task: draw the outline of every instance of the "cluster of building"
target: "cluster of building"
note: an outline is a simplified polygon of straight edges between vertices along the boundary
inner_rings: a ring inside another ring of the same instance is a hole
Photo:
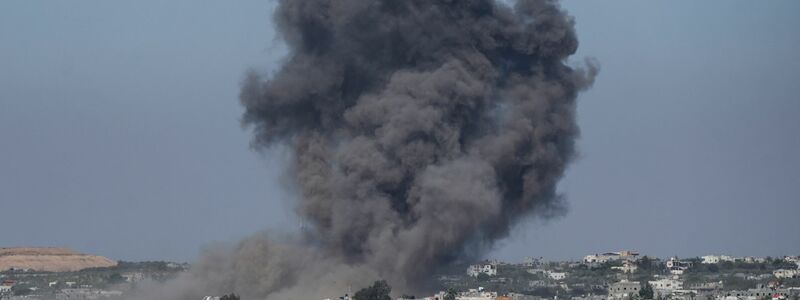
[[[797,269],[779,269],[772,271],[772,274],[749,275],[738,273],[732,276],[748,280],[772,280],[767,284],[759,284],[754,288],[743,290],[725,290],[722,281],[696,283],[686,287],[680,277],[686,271],[694,266],[692,261],[679,259],[675,257],[670,258],[665,264],[670,276],[660,276],[656,275],[654,280],[647,281],[645,286],[643,282],[623,280],[612,284],[607,288],[608,293],[605,299],[612,300],[639,298],[640,292],[646,286],[651,288],[655,299],[683,299],[687,300],[702,299],[733,300],[741,300],[786,299],[791,296],[796,297],[800,296],[800,287],[785,287],[777,280],[800,278],[800,256],[786,256],[783,260],[788,263],[793,263],[797,265]],[[718,264],[727,262],[758,263],[767,263],[767,258],[749,257],[735,257],[727,255],[708,255],[700,257],[702,264]],[[585,258],[583,262],[609,262],[622,260],[626,263],[632,262],[636,260],[625,260],[622,255],[615,255],[611,253],[602,255],[590,255]]]
[[[165,262],[127,262],[117,266],[106,268],[91,268],[77,271],[61,272],[37,271],[32,269],[24,270],[16,269],[0,270],[0,300],[19,300],[42,299],[56,300],[67,299],[118,299],[131,291],[138,283],[146,281],[163,281],[177,276],[188,268],[188,264],[180,264]]]
[[[515,293],[509,293],[505,295],[500,295],[496,292],[488,291],[481,287],[457,293],[456,292],[455,299],[460,300],[543,300],[539,297]],[[447,292],[439,292],[432,296],[419,298],[423,300],[442,300],[447,299]],[[397,300],[411,300],[401,298]]]
[[[752,273],[729,273],[724,276],[736,277],[751,282],[756,286],[745,290],[726,289],[722,280],[707,280],[700,282],[695,279],[689,284],[684,284],[685,273],[698,265],[721,264],[726,262],[752,264],[777,261],[758,257],[735,257],[727,255],[708,255],[693,259],[680,259],[674,256],[665,261],[655,259],[663,270],[647,276],[648,280],[640,281],[631,281],[622,279],[600,286],[576,283],[574,279],[565,282],[569,275],[568,270],[577,265],[583,265],[592,268],[608,268],[619,271],[619,276],[642,279],[642,276],[628,275],[638,272],[643,260],[638,251],[622,251],[588,255],[583,258],[580,263],[559,263],[555,269],[544,267],[541,258],[525,258],[521,266],[517,266],[526,268],[528,273],[539,275],[540,279],[528,281],[530,289],[550,288],[568,291],[572,287],[579,287],[583,290],[597,291],[602,289],[606,294],[587,294],[570,300],[617,300],[641,298],[640,293],[649,295],[651,291],[642,292],[643,288],[651,289],[653,299],[672,299],[759,300],[770,299],[777,300],[800,296],[800,283],[793,281],[796,286],[783,286],[780,282],[787,279],[800,279],[800,256],[785,256],[780,266],[784,268]],[[455,299],[464,300],[487,299],[542,299],[538,297],[518,294],[501,295],[481,289],[460,292]],[[471,277],[477,277],[483,274],[491,277],[498,276],[498,265],[504,264],[494,261],[487,261],[480,264],[469,266],[466,273]],[[424,299],[441,300],[444,294],[439,294]],[[797,268],[787,269],[787,263],[797,265]],[[487,282],[499,282],[490,278]],[[654,261],[652,257],[648,262]]]
[[[8,280],[3,280],[0,284],[0,297],[7,295],[11,293],[11,290],[15,283],[15,281],[14,280],[10,280],[6,279]]]
[[[672,299],[681,300],[704,299],[731,300],[761,300],[766,299],[779,300],[800,294],[800,288],[796,288],[792,287],[788,288],[775,283],[767,285],[759,285],[752,289],[740,290],[722,290],[722,283],[707,283],[685,288],[680,280],[672,279],[662,279],[654,281],[648,281],[649,285],[653,288],[655,299]],[[608,288],[608,294],[605,300],[620,300],[636,298],[640,298],[639,293],[643,287],[640,282],[624,280],[613,284]]]

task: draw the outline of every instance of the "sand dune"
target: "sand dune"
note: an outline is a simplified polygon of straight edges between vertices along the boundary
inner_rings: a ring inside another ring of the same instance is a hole
[[[12,269],[26,269],[39,271],[58,272],[78,271],[86,268],[107,267],[116,266],[117,262],[101,256],[83,254],[73,250],[65,248],[44,248],[26,247],[24,248],[0,248],[0,271]]]

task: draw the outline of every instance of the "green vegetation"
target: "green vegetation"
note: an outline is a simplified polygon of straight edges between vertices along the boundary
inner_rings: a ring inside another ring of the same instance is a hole
[[[645,282],[641,286],[639,293],[639,297],[642,299],[653,299],[654,293],[652,286],[649,283]]]
[[[389,295],[391,292],[391,288],[385,280],[380,280],[374,282],[372,286],[362,289],[355,293],[354,300],[391,300]]]
[[[451,288],[450,290],[449,288],[444,298],[444,300],[456,300],[456,298],[457,294],[455,290]]]
[[[220,299],[221,300],[240,300],[240,297],[237,295],[232,293],[232,294],[222,296]]]

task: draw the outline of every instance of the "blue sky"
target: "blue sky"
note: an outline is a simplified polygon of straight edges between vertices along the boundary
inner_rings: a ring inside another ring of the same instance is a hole
[[[291,211],[292,196],[281,187],[281,172],[286,156],[280,149],[260,154],[249,150],[249,135],[237,122],[243,109],[237,103],[238,86],[248,67],[267,72],[278,68],[285,51],[270,25],[271,1],[33,1],[11,0],[0,2],[0,224],[0,246],[65,246],[124,260],[192,260],[203,246],[216,242],[231,242],[260,230],[292,230],[300,226]],[[523,222],[487,256],[513,260],[532,255],[561,260],[609,250],[628,248],[659,256],[725,253],[736,255],[769,255],[800,254],[800,157],[800,116],[800,23],[794,13],[800,10],[798,1],[567,1],[562,4],[575,17],[581,45],[574,61],[593,56],[603,66],[594,88],[580,96],[581,156],[559,186],[570,202],[571,212],[558,220]]]

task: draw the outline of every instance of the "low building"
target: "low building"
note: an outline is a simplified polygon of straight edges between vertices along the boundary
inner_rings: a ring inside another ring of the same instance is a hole
[[[139,282],[144,280],[145,278],[145,274],[141,272],[131,272],[127,273],[124,273],[120,275],[125,279],[126,282],[133,283]]]
[[[542,300],[542,298],[538,296],[528,295],[516,293],[509,293],[508,296],[510,299],[511,300]]]
[[[738,299],[763,299],[768,297],[777,298],[784,298],[790,294],[788,289],[779,289],[765,288],[761,287],[763,288],[749,289],[745,291],[737,290],[727,291],[719,295],[726,298],[729,297],[734,297]]]
[[[11,292],[11,290],[16,283],[16,281],[12,280],[3,280],[0,284],[0,294],[6,294]]]
[[[630,298],[638,295],[640,288],[640,283],[635,281],[622,280],[622,281],[612,284],[608,289],[608,293],[609,299],[630,299]]]
[[[525,257],[523,261],[523,265],[527,267],[537,267],[541,265],[543,259],[542,258],[542,257],[537,258],[531,257]]]
[[[742,261],[746,263],[762,263],[766,262],[766,258],[756,257],[747,256],[747,257],[742,258]]]
[[[616,252],[611,252],[600,254],[588,255],[584,257],[583,262],[589,264],[598,264],[615,261],[624,260],[635,261],[638,259],[639,253],[632,251],[626,250]]]
[[[607,296],[599,295],[593,295],[589,294],[591,295],[579,296],[575,297],[571,297],[571,299],[569,300],[607,300],[608,298]]]
[[[758,275],[748,275],[744,278],[747,280],[760,281],[769,279],[773,277],[775,275],[771,274],[760,274]]]
[[[791,263],[800,263],[800,256],[785,256],[784,259],[784,261]]]
[[[471,289],[465,292],[461,292],[456,298],[459,300],[495,300],[498,296],[496,292],[488,292],[479,287],[478,289]]]
[[[470,265],[467,271],[467,275],[473,277],[477,277],[481,274],[485,274],[489,276],[496,276],[497,274],[497,269],[496,265],[492,264],[481,264],[477,265]]]
[[[671,274],[676,275],[681,275],[687,270],[693,266],[693,263],[689,261],[681,260],[676,257],[671,257],[666,263],[666,267],[670,272]]]
[[[567,273],[565,272],[556,272],[548,271],[547,273],[548,277],[554,280],[562,280],[566,278],[567,277]]]
[[[538,268],[534,268],[532,269],[528,269],[527,272],[531,274],[537,275],[540,274],[547,274],[547,270]]]
[[[612,269],[621,271],[624,273],[634,273],[638,270],[638,266],[634,262],[625,260],[627,261],[624,261],[622,266],[617,266],[611,267]]]
[[[800,278],[800,270],[796,269],[781,269],[773,271],[773,275],[777,278]]]
[[[717,264],[723,262],[735,262],[736,259],[734,257],[726,255],[707,255],[701,257],[703,265],[704,264]]]
[[[723,281],[719,281],[717,282],[704,282],[692,284],[689,287],[690,289],[702,291],[707,291],[720,290],[724,288],[724,286]]]
[[[665,278],[647,282],[652,286],[655,295],[660,295],[665,297],[672,294],[675,290],[679,290],[683,289],[683,283],[682,281],[670,278]]]

